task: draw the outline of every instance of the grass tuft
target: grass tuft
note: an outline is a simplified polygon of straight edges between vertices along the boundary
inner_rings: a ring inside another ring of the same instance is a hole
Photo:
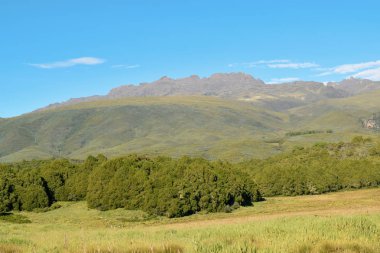
[[[31,223],[31,221],[25,216],[19,214],[7,213],[2,213],[4,214],[0,214],[0,221],[3,221],[11,223],[22,224]]]
[[[360,244],[344,243],[328,242],[324,242],[313,246],[314,245],[311,245],[307,244],[299,246],[295,253],[375,253],[375,251],[374,250],[364,246],[358,245]]]
[[[0,253],[17,253],[22,252],[20,248],[14,245],[8,244],[0,244]]]
[[[169,244],[171,245],[165,245],[162,247],[139,247],[131,249],[125,250],[117,248],[108,248],[94,247],[90,247],[90,249],[84,251],[87,253],[183,253],[184,251],[183,247],[173,244]]]

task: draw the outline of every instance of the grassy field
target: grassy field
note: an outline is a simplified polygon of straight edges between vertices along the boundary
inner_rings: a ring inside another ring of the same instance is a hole
[[[199,214],[184,218],[172,219],[151,216],[139,211],[116,210],[103,212],[88,209],[85,202],[59,203],[63,207],[46,213],[24,212],[2,217],[0,221],[0,252],[162,252],[293,252],[297,253],[308,252],[369,252],[380,252],[380,188],[356,191],[342,192],[316,196],[284,197],[269,198],[264,202],[259,203],[252,207],[241,208],[231,213]]]

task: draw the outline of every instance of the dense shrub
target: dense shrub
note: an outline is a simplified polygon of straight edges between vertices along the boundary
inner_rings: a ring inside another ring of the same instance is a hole
[[[135,156],[131,156],[108,161],[95,169],[90,176],[87,200],[89,207],[104,210],[117,208],[140,209],[153,214],[175,217],[189,215],[201,211],[215,212],[221,211],[228,205],[232,205],[236,202],[241,206],[251,205],[253,201],[261,200],[260,194],[255,184],[243,173],[235,171],[231,164],[219,162],[211,162],[201,159],[184,158],[177,160],[160,157],[153,159]]]
[[[6,167],[4,166],[0,166],[0,214],[3,213],[13,210],[14,202],[16,202],[15,197],[15,187],[13,183],[14,178],[14,174]]]
[[[134,209],[140,209],[152,214],[174,217],[189,215],[201,211],[213,212],[222,211],[231,206],[245,206],[250,205],[255,201],[261,200],[261,195],[256,185],[246,173],[236,170],[231,164],[223,162],[212,162],[202,159],[190,158],[174,159],[166,157],[149,158],[135,155],[108,160],[101,155],[96,157],[90,156],[83,162],[77,162],[64,159],[25,162],[10,164],[1,169],[0,191],[1,207],[0,212],[6,212],[12,210],[47,210],[50,205],[57,201],[74,201],[87,199],[88,207],[103,210],[119,208]]]
[[[306,130],[304,131],[295,131],[287,132],[285,135],[289,137],[304,135],[319,134],[323,133],[327,133],[329,134],[333,133],[333,130],[328,130],[324,131],[320,130]]]
[[[293,152],[280,155],[260,161],[254,160],[240,164],[240,168],[244,168],[250,173],[262,192],[265,196],[284,195],[318,194],[346,189],[355,188],[371,187],[380,185],[380,157],[372,150],[379,145],[375,143],[369,146],[365,146],[371,141],[360,137],[355,137],[351,143],[325,144],[318,144],[309,148],[295,148]]]
[[[88,176],[97,164],[104,161],[104,156],[98,156],[97,158],[93,157],[89,157],[85,162],[76,162],[65,159],[55,159],[51,160],[22,162],[4,165],[0,165],[0,213],[15,210],[26,210],[30,211],[36,209],[43,209],[48,207],[53,203],[57,201],[65,201],[84,200],[87,194]]]

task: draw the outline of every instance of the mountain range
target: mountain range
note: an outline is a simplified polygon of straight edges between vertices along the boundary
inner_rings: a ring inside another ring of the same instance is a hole
[[[253,157],[260,158],[288,150],[297,145],[307,145],[320,141],[336,141],[347,140],[358,134],[372,136],[378,133],[362,127],[362,120],[380,111],[380,82],[352,78],[337,82],[324,83],[304,81],[279,84],[268,84],[245,73],[218,73],[205,78],[194,76],[178,79],[163,77],[155,82],[121,86],[111,90],[107,95],[71,99],[67,101],[50,105],[33,112],[9,119],[0,119],[0,161],[12,161],[37,158],[66,157],[81,159],[91,154],[103,153],[109,156],[114,156],[132,153],[179,156],[185,155],[200,156],[210,159],[222,159],[237,161]]]
[[[328,98],[342,98],[357,95],[365,92],[369,92],[380,88],[380,82],[375,82],[370,80],[351,78],[336,83],[332,82],[326,84],[317,82],[298,81],[289,83],[275,84],[266,84],[261,80],[244,73],[217,73],[205,78],[194,75],[185,78],[173,79],[165,76],[151,83],[145,83],[125,85],[112,89],[106,96],[94,96],[71,99],[65,102],[50,105],[42,110],[91,101],[115,99],[130,97],[182,96],[212,96],[227,99],[234,99],[254,102],[264,104],[277,110],[283,110]]]

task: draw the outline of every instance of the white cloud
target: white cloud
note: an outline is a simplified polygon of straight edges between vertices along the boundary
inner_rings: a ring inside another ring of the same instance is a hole
[[[119,64],[119,65],[115,65],[111,66],[112,68],[123,69],[130,69],[142,67],[138,64],[131,65]]]
[[[344,74],[353,73],[358,71],[380,66],[380,60],[375,61],[353,64],[345,64],[341,65],[328,69],[329,70],[322,73],[318,75],[320,76],[325,76],[335,74]]]
[[[322,76],[326,76],[334,74],[336,74],[336,73],[330,70],[329,71],[323,70],[321,71],[326,71],[319,74],[315,75],[319,77]]]
[[[83,57],[79,58],[76,58],[63,61],[54,62],[50,63],[30,64],[29,65],[39,68],[45,69],[62,68],[72,67],[76,65],[94,65],[101,64],[105,62],[105,60],[103,59],[92,57]]]
[[[234,67],[241,66],[245,67],[250,68],[261,66],[267,67],[270,68],[283,68],[296,69],[315,68],[319,67],[319,65],[314,63],[308,62],[292,62],[291,60],[285,59],[277,59],[273,60],[262,60],[253,62],[237,63],[233,63],[228,65],[228,67]]]
[[[266,64],[281,63],[288,63],[292,61],[285,59],[276,59],[274,60],[264,60],[253,62],[253,63],[258,65],[261,64]]]
[[[300,79],[301,78],[293,77],[288,77],[286,78],[274,78],[269,81],[268,84],[275,84],[286,83],[290,82],[299,81]]]
[[[290,63],[286,63],[268,64],[269,69],[270,68],[285,68],[296,69],[313,68],[319,67],[319,65],[314,63],[306,62],[300,63],[296,63],[288,62]]]
[[[249,68],[255,67],[260,65],[264,65],[278,63],[286,63],[290,62],[290,60],[284,59],[277,59],[273,60],[262,60],[258,61],[250,62],[234,63],[228,64],[228,67],[236,67],[241,66]]]
[[[342,74],[351,73],[355,72],[359,70],[366,69],[378,66],[380,66],[380,60],[378,61],[367,62],[355,64],[347,64],[339,66],[334,69],[334,72]]]
[[[360,72],[353,75],[353,77],[358,78],[369,79],[375,81],[380,81],[380,68],[374,68],[372,69],[368,69]]]

